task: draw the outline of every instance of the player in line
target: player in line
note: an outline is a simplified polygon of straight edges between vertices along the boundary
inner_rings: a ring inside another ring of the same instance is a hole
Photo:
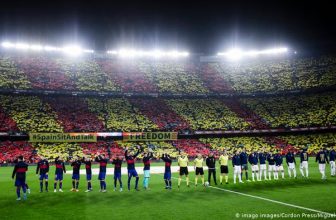
[[[23,156],[19,156],[18,158],[18,162],[15,166],[12,174],[12,178],[13,180],[15,176],[15,184],[17,196],[17,201],[21,200],[21,194],[20,192],[22,187],[23,195],[23,199],[25,200],[27,199],[26,188],[26,173],[28,169],[28,164],[25,163],[24,160]]]
[[[72,168],[73,166],[72,183],[72,187],[71,191],[76,192],[78,192],[79,191],[78,186],[79,188],[80,172],[81,161],[76,157],[77,158],[74,158],[71,164]]]
[[[320,163],[319,164],[319,170],[322,176],[322,180],[326,180],[326,179],[325,171],[326,163],[329,163],[328,157],[326,152],[325,149],[321,148],[321,149],[316,156],[316,162]]]
[[[263,148],[262,152],[259,153],[259,159],[258,157],[260,164],[260,171],[259,176],[260,174],[259,178],[260,182],[262,180],[262,176],[264,173],[264,176],[265,180],[269,180],[267,178],[267,168],[266,166],[267,154],[266,154],[264,149]]]
[[[222,186],[223,176],[225,179],[225,183],[228,184],[228,171],[229,173],[228,166],[228,162],[229,158],[228,157],[227,152],[225,149],[223,153],[219,158],[220,170],[221,173],[220,178],[220,183]]]
[[[275,180],[276,178],[276,172],[275,157],[273,153],[271,152],[270,152],[267,157],[268,165],[268,180],[271,180],[271,175],[273,171],[273,176]]]
[[[83,160],[82,160],[85,165],[86,171],[87,188],[88,189],[84,192],[91,192],[92,190],[92,182],[91,184],[92,177],[92,163],[90,158],[87,158],[83,157]]]
[[[258,161],[259,155],[257,151],[255,151],[255,152],[249,155],[249,163],[251,164],[252,174],[252,181],[255,181],[255,175],[258,182],[259,180],[260,182],[260,176],[258,172],[259,170]]]
[[[198,154],[194,161],[195,178],[195,186],[197,187],[198,182],[198,178],[200,177],[202,182],[203,187],[204,185],[204,172],[203,168],[204,160],[201,154]]]
[[[100,182],[100,192],[106,193],[106,180],[105,182],[106,174],[106,168],[109,161],[109,159],[107,158],[105,158],[105,154],[100,154],[102,155],[98,155],[95,159],[95,161],[99,163],[99,172],[98,179]]]
[[[123,190],[123,186],[121,178],[121,169],[123,158],[121,157],[117,157],[112,160],[112,164],[114,164],[114,191],[116,191],[117,187],[117,181],[119,181],[119,187],[120,187],[119,191],[122,192]]]
[[[171,174],[171,167],[172,161],[170,155],[166,154],[163,154],[161,158],[165,163],[165,165],[164,180],[166,185],[165,189],[170,189],[170,190],[172,189]]]
[[[143,186],[145,190],[148,190],[149,188],[150,172],[150,161],[153,156],[153,152],[151,148],[148,148],[148,152],[144,154],[143,161],[144,167],[143,169],[144,173]]]
[[[136,178],[135,185],[135,190],[138,191],[139,191],[138,187],[139,177],[137,172],[135,168],[135,160],[138,155],[139,155],[140,151],[140,146],[137,146],[137,152],[133,155],[128,154],[128,148],[126,148],[125,153],[125,158],[127,163],[128,177],[128,189],[130,192],[130,186],[131,178],[134,177]]]
[[[288,150],[290,151],[286,154],[286,161],[288,168],[289,177],[291,178],[292,174],[291,175],[291,171],[293,171],[294,178],[296,178],[296,163],[295,156],[292,150]]]
[[[233,176],[234,184],[236,184],[236,178],[238,175],[239,183],[243,183],[243,181],[241,179],[241,160],[239,152],[239,151],[238,149],[235,153],[235,154],[232,159],[232,164],[234,168],[234,174]]]
[[[335,163],[336,155],[335,147],[331,148],[331,149],[329,153],[330,167],[331,171],[331,175],[333,178],[336,174],[336,167]]]
[[[47,160],[42,156],[40,157],[40,161],[38,162],[36,170],[36,174],[40,173],[39,181],[40,179],[40,192],[43,192],[43,180],[45,184],[45,189],[47,193],[48,191],[48,180],[49,164]]]
[[[308,156],[307,149],[303,149],[300,154],[300,170],[302,177],[308,178],[309,173],[308,168],[308,162],[309,158]],[[306,176],[304,173],[304,168],[305,170]]]
[[[275,156],[276,172],[276,179],[279,179],[279,172],[281,172],[282,178],[282,179],[286,178],[284,176],[283,159],[283,158],[279,151],[278,151]]]
[[[243,173],[245,173],[246,181],[250,182],[250,180],[248,178],[248,153],[247,155],[246,151],[244,147],[242,151],[240,154],[241,163],[242,165],[241,164],[242,170],[241,175],[241,179],[243,179]]]
[[[182,178],[185,174],[186,178],[186,182],[188,188],[189,187],[189,183],[188,168],[189,158],[188,160],[187,154],[183,153],[182,156],[180,152],[180,155],[178,159],[178,165],[180,168],[179,173],[178,184],[178,188],[180,188],[181,180],[182,182]]]
[[[64,173],[66,173],[65,164],[63,160],[61,158],[57,157],[55,159],[55,167],[56,165],[55,174],[54,191],[55,192],[57,192],[57,181],[59,184],[59,192],[63,192],[62,188],[63,174]]]

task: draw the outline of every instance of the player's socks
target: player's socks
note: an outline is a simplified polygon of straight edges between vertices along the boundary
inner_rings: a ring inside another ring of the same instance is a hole
[[[130,185],[131,177],[128,177],[128,190],[130,190]]]
[[[225,182],[228,183],[228,176],[225,176]]]
[[[40,181],[40,190],[42,193],[43,189],[43,183],[44,182]]]
[[[293,169],[294,178],[296,178],[296,169]]]
[[[248,179],[248,172],[245,172],[245,175],[247,181]]]
[[[171,180],[168,180],[168,184],[170,188],[172,188],[172,184]]]
[[[57,187],[57,183],[55,181],[54,185],[54,189],[58,188]]]
[[[205,183],[204,177],[202,177],[202,185],[206,184]]]
[[[121,178],[119,178],[120,189],[121,187],[121,190],[123,186]]]
[[[268,177],[269,175],[269,180],[271,180],[271,172],[267,173],[269,174]]]
[[[302,177],[305,177],[304,173],[302,168],[300,168],[300,170]]]
[[[27,194],[25,192],[23,195],[23,199],[26,200],[27,200]]]
[[[169,186],[168,180],[166,180],[165,178],[164,182],[165,180],[166,188],[170,187]]]
[[[47,192],[48,190],[48,181],[45,182],[45,188]]]
[[[198,180],[197,176],[196,178],[195,176],[195,184],[197,187]]]
[[[18,186],[16,190],[17,196],[19,199],[20,197],[20,188]]]
[[[236,176],[237,176],[235,172],[234,174],[234,178],[233,176],[234,182],[235,185],[236,183]]]
[[[180,187],[181,179],[181,177],[179,177],[178,180],[178,187]]]
[[[139,177],[136,177],[136,179],[135,188],[138,189],[138,187]]]
[[[59,188],[62,189],[62,182],[59,183]]]
[[[117,186],[117,179],[114,179],[114,188],[118,187]]]
[[[309,172],[307,168],[306,170],[306,175],[307,179],[309,175]]]
[[[221,174],[220,179],[220,184],[222,184],[223,176]]]
[[[103,183],[104,190],[106,190],[106,182],[104,180]]]
[[[186,177],[186,181],[188,187],[189,185],[189,177]]]
[[[100,183],[100,190],[103,190],[103,185],[101,180]]]
[[[79,181],[77,181],[76,184],[76,189],[78,189],[79,185]]]

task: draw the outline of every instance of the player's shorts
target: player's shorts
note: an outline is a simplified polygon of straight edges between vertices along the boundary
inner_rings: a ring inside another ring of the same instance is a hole
[[[279,165],[277,166],[276,167],[276,171],[284,171],[283,165]]]
[[[274,171],[272,172],[276,171],[276,166],[274,165],[268,165],[268,171]]]
[[[300,168],[303,169],[308,169],[308,161],[302,161],[300,165]]]
[[[246,164],[242,164],[241,166],[242,170],[248,170],[248,165]]]
[[[42,179],[48,180],[48,174],[40,174],[39,180],[44,180]]]
[[[114,179],[121,179],[121,172],[114,172]]]
[[[144,170],[144,178],[150,178],[150,170]]]
[[[267,169],[266,164],[260,164],[260,170],[266,170]]]
[[[203,168],[199,167],[196,167],[195,174],[198,175],[204,175],[204,171]]]
[[[78,174],[73,174],[72,177],[72,179],[77,180],[81,179],[80,178],[80,175]]]
[[[220,168],[220,172],[223,174],[227,174],[229,172],[228,167],[229,166],[221,165]]]
[[[91,181],[92,177],[92,176],[91,172],[90,174],[86,174],[86,179],[87,181]]]
[[[164,175],[164,179],[169,180],[171,179],[171,172],[165,172]]]
[[[252,165],[252,171],[259,171],[259,167],[257,163],[256,165]]]
[[[241,171],[241,165],[235,165],[234,168],[234,173],[239,173],[240,175]]]
[[[105,180],[106,174],[106,172],[99,172],[98,179],[99,180]]]
[[[182,176],[183,175],[188,175],[188,167],[180,167],[180,172],[178,173]]]
[[[22,178],[18,179],[18,177],[15,181],[15,186],[18,187],[25,187],[26,186],[25,179],[20,179]]]
[[[288,168],[291,169],[295,169],[295,164],[293,163],[288,163]]]
[[[129,170],[128,171],[128,177],[138,177],[138,173],[137,173],[136,169],[131,169]]]
[[[325,172],[325,170],[326,164],[319,164],[319,171],[321,172]]]
[[[55,176],[55,181],[62,181],[63,179],[63,173],[56,173]]]

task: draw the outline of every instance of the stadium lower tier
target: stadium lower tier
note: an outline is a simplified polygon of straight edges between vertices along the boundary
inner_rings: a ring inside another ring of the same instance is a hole
[[[154,151],[154,157],[159,158],[163,153],[167,153],[176,158],[180,152],[187,153],[189,157],[194,157],[198,154],[207,155],[213,152],[217,157],[222,151],[226,150],[231,157],[236,149],[245,148],[248,153],[255,151],[260,151],[264,148],[267,152],[279,150],[285,155],[289,149],[293,149],[296,153],[299,149],[308,148],[308,153],[312,155],[318,152],[322,148],[327,148],[336,147],[336,133],[322,133],[320,134],[294,135],[287,135],[272,137],[239,137],[217,138],[181,139],[176,141],[136,143],[116,141],[100,141],[96,143],[80,143],[82,144],[69,143],[35,144],[24,141],[6,141],[0,142],[0,164],[12,163],[19,155],[23,155],[26,160],[31,163],[36,163],[40,156],[46,157],[51,160],[58,157],[68,160],[73,157],[84,157],[82,156],[94,157],[98,154],[103,154],[107,155],[111,158],[115,156],[123,156],[125,147],[128,147],[132,153],[136,151],[135,147],[139,144],[145,153],[149,147]],[[139,155],[140,160],[144,155]]]

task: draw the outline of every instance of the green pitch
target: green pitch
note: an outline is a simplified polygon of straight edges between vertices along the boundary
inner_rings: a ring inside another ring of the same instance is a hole
[[[71,186],[71,175],[64,175],[63,193],[53,193],[54,165],[49,174],[49,192],[39,193],[39,182],[35,172],[36,166],[30,166],[27,181],[32,191],[27,201],[16,201],[14,182],[11,178],[12,167],[6,167],[0,168],[0,219],[63,219],[124,219],[128,218],[135,219],[216,219],[252,219],[252,216],[243,218],[243,214],[254,214],[255,219],[259,214],[293,214],[298,215],[318,213],[290,206],[294,205],[312,209],[323,212],[332,213],[336,212],[335,194],[336,190],[336,178],[331,178],[329,164],[326,170],[328,179],[323,182],[315,162],[310,160],[310,179],[303,179],[297,166],[298,179],[289,179],[287,173],[287,166],[285,165],[286,180],[255,182],[247,183],[243,177],[245,183],[234,185],[232,181],[232,167],[229,171],[229,185],[217,185],[218,188],[205,188],[199,185],[196,189],[192,183],[188,189],[183,181],[180,191],[177,187],[177,179],[173,179],[173,191],[164,190],[164,183],[162,174],[152,174],[150,182],[150,191],[142,190],[142,176],[140,176],[139,184],[141,191],[134,191],[134,178],[132,182],[132,190],[127,192],[127,177],[123,175],[124,192],[113,192],[113,179],[111,175],[107,176],[107,193],[98,193],[99,183],[95,174],[93,178],[93,192],[85,193],[86,187],[85,175],[81,175],[80,186],[80,192],[70,192]],[[249,197],[245,195],[257,196],[285,203],[279,204],[254,197]],[[220,190],[225,189],[245,193],[242,195]],[[194,173],[190,173],[190,180],[194,182]],[[312,217],[308,219],[322,219]],[[281,219],[294,219],[289,217]],[[164,165],[161,163],[152,165]],[[67,170],[72,169],[67,166]]]

